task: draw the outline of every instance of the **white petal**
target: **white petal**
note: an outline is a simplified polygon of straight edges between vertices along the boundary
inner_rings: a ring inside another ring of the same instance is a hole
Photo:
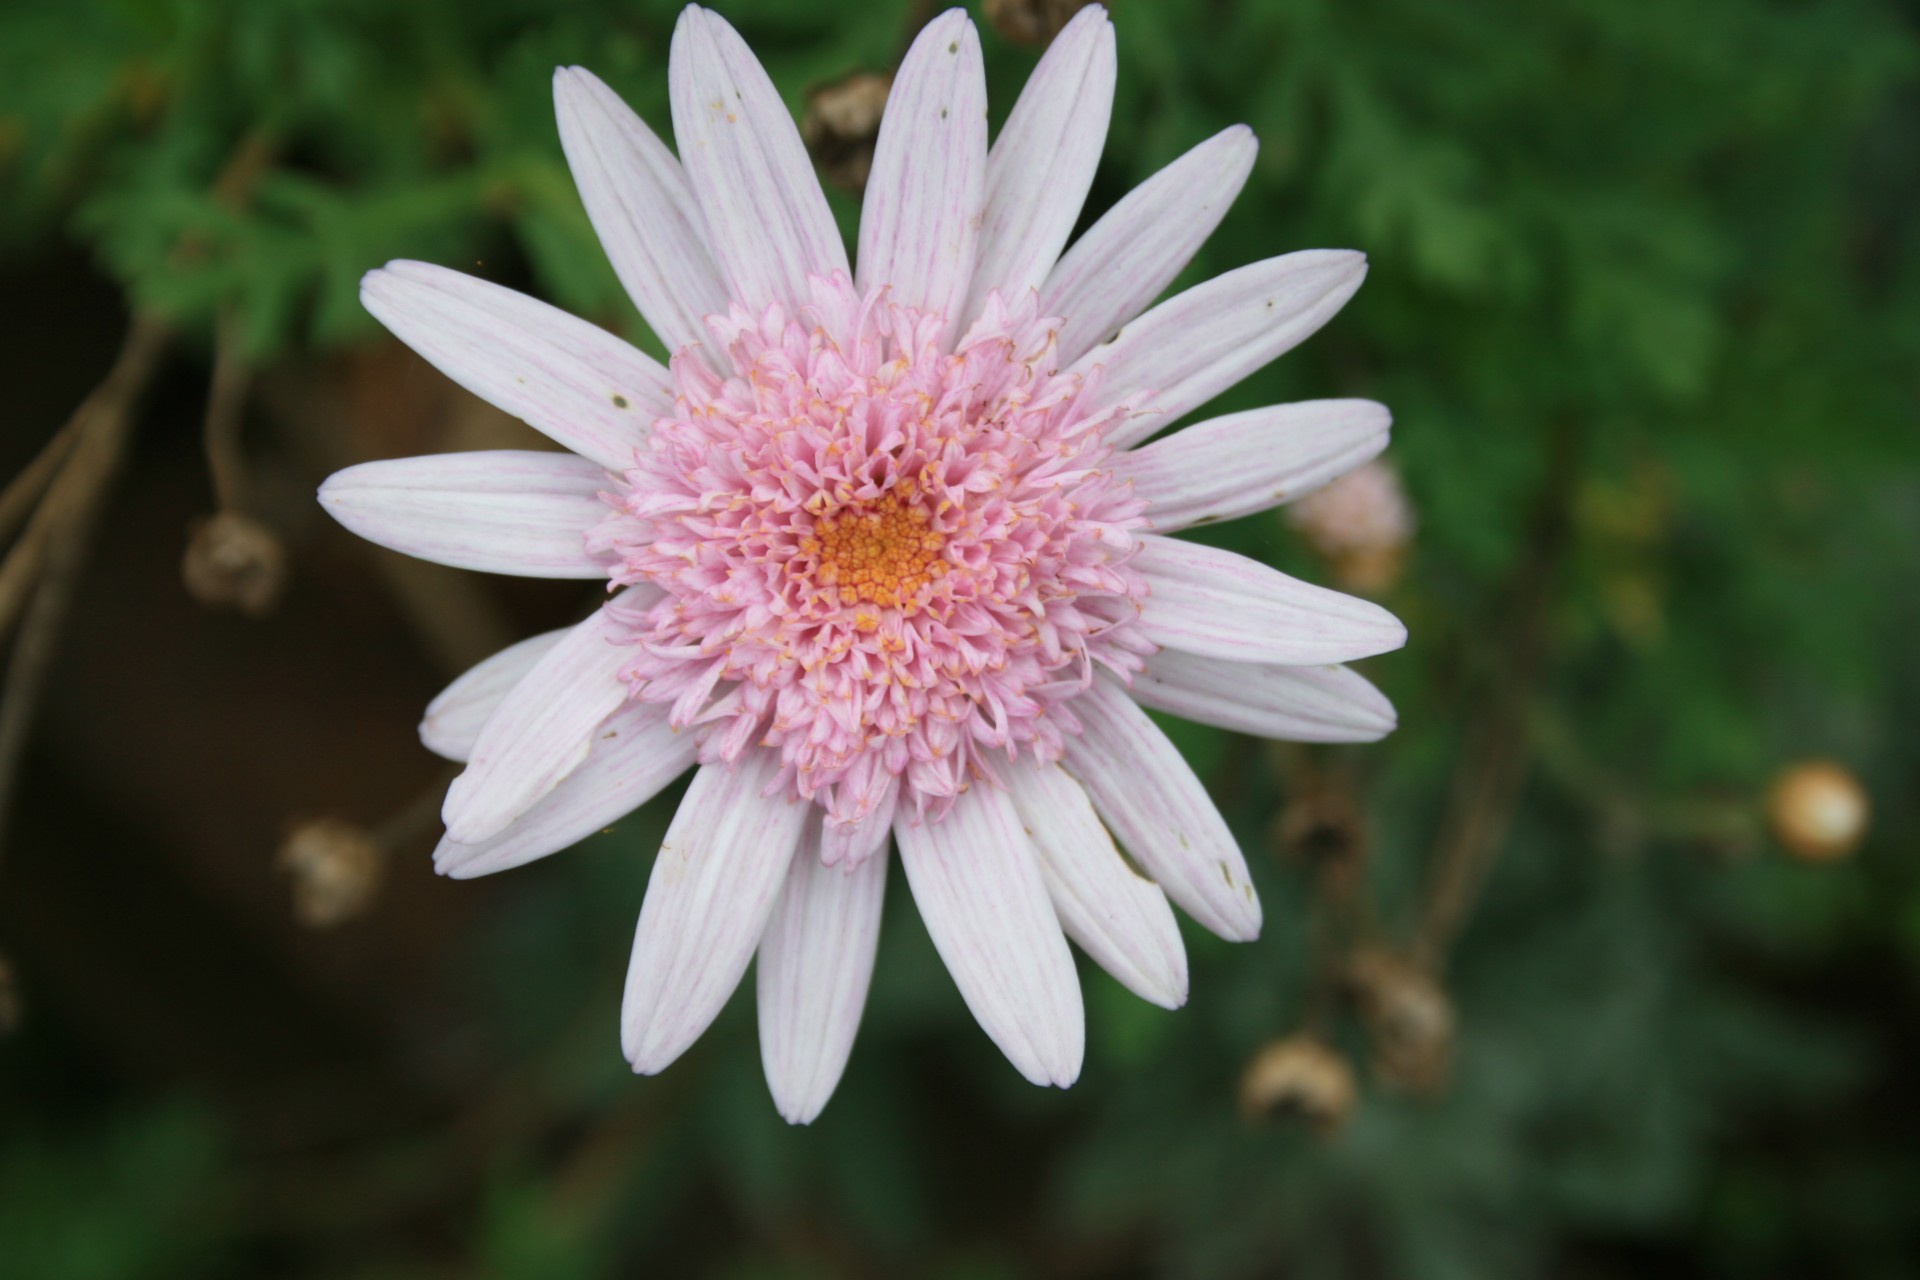
[[[1013,301],[1045,282],[1080,215],[1104,146],[1115,92],[1116,64],[1113,28],[1102,5],[1086,5],[1059,33],[1035,68],[992,148],[987,167],[986,200],[978,260],[965,314],[969,320],[979,314],[991,288]]]
[[[497,835],[577,768],[587,756],[594,730],[626,701],[629,689],[618,673],[632,658],[630,647],[615,641],[614,606],[637,607],[659,595],[657,587],[633,587],[570,630],[507,694],[476,740],[466,769],[451,783],[442,813],[451,840],[474,845]]]
[[[912,893],[933,942],[975,1018],[1021,1074],[1034,1084],[1068,1086],[1079,1076],[1084,1050],[1084,1011],[1075,966],[1047,892],[1037,856],[1006,793],[982,782],[960,796],[946,816],[938,821],[919,821],[909,812],[896,817],[895,835]]]
[[[1151,534],[1138,535],[1141,549],[1131,564],[1146,577],[1150,591],[1138,620],[1143,635],[1160,646],[1233,661],[1291,665],[1325,664],[1351,660],[1400,648],[1406,641],[1405,626],[1377,604],[1295,579],[1260,563],[1225,550]]]
[[[852,867],[884,851],[890,835],[899,795],[899,785],[897,779],[888,785],[884,793],[864,818],[857,822],[844,824],[827,819],[822,827],[821,856],[824,865]]]
[[[556,69],[554,94],[561,141],[588,215],[621,281],[650,326],[671,351],[705,338],[704,318],[727,309],[725,290],[704,237],[700,212],[678,161],[645,123],[608,86],[582,67]]]
[[[1079,238],[1047,276],[1041,291],[1040,313],[1066,319],[1057,338],[1060,361],[1072,362],[1135,318],[1173,281],[1220,222],[1249,176],[1259,146],[1252,131],[1238,124],[1203,142],[1135,188]]]
[[[1391,418],[1384,406],[1365,400],[1325,400],[1267,407],[1198,423],[1114,459],[1115,474],[1133,481],[1136,494],[1149,501],[1152,527],[1162,532],[1251,514],[1300,497],[1378,455],[1387,444]]]
[[[1260,737],[1306,742],[1351,743],[1376,741],[1395,729],[1398,720],[1391,703],[1366,679],[1342,666],[1274,666],[1225,661],[1166,649],[1147,660],[1145,670],[1136,676],[1130,691],[1138,703],[1188,719]]]
[[[1232,941],[1248,941],[1258,936],[1262,912],[1242,853],[1201,782],[1175,746],[1118,685],[1103,675],[1070,704],[1083,724],[1083,734],[1069,741],[1065,766],[1083,784],[1101,818],[1135,862],[1157,882],[1169,898],[1209,930]]]
[[[789,312],[808,299],[807,276],[847,270],[846,251],[793,119],[756,58],[732,27],[712,11],[689,5],[678,20],[672,40],[669,74],[673,122],[680,156],[702,214],[707,241],[733,300],[756,312],[771,302],[783,302]]]
[[[756,970],[758,1017],[763,1068],[778,1111],[791,1124],[809,1124],[825,1106],[844,1071],[862,1014],[873,969],[882,912],[887,862],[885,855],[870,858],[850,869],[825,866],[819,856],[816,823],[811,821],[759,946]]]
[[[424,746],[447,759],[464,763],[469,757],[482,727],[508,693],[568,631],[561,629],[525,639],[487,658],[456,679],[429,703],[419,729]]]
[[[1083,356],[1072,367],[1078,372],[1104,365],[1105,380],[1091,400],[1091,411],[1130,401],[1135,412],[1106,437],[1118,449],[1144,439],[1248,376],[1310,336],[1339,310],[1361,285],[1367,268],[1364,254],[1345,250],[1307,250],[1251,264],[1194,287],[1162,303]]]
[[[666,369],[621,339],[577,317],[509,289],[426,263],[398,261],[368,273],[362,282],[361,301],[389,330],[455,382],[578,454],[614,471],[628,467],[653,420],[672,409],[672,384]]]
[[[1097,963],[1130,990],[1153,1003],[1169,1009],[1184,1005],[1188,990],[1187,960],[1177,924],[1163,891],[1128,865],[1095,812],[1084,788],[1057,765],[1016,763],[1002,771],[1017,809],[1040,854],[1047,887],[1065,933]]]
[[[599,496],[611,479],[601,466],[567,453],[502,450],[453,453],[361,463],[336,473],[321,485],[318,496],[323,507],[346,528],[371,542],[418,558],[453,567],[520,576],[560,579],[604,579],[608,566],[586,552],[586,533],[611,510]]]
[[[571,846],[627,815],[653,797],[694,763],[697,749],[693,734],[671,728],[663,705],[630,703],[603,721],[594,732],[585,761],[500,833],[476,844],[461,844],[444,837],[434,852],[435,870],[459,880],[516,867]]]
[[[759,942],[798,845],[804,821],[815,810],[781,785],[770,798],[761,794],[778,777],[779,752],[753,748],[733,768],[718,762],[700,767],[668,831],[653,868],[637,928],[623,1004],[622,1037],[624,1051],[636,1072],[655,1075],[683,1053],[714,1020],[739,982]]]
[[[891,285],[893,302],[941,313],[947,319],[946,334],[953,335],[973,273],[987,173],[986,89],[978,35],[964,11],[955,8],[936,18],[919,33],[898,71],[886,104],[861,214],[857,281],[861,291]]]

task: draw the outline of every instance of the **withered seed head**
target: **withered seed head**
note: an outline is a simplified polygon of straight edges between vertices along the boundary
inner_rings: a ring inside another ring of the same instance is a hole
[[[1410,1093],[1432,1095],[1444,1090],[1450,1074],[1457,1022],[1452,1002],[1437,980],[1427,971],[1390,952],[1370,947],[1356,952],[1346,968],[1347,983],[1373,1050],[1372,1067],[1383,1083]]]
[[[1346,1057],[1313,1034],[1301,1033],[1265,1045],[1249,1062],[1242,1075],[1239,1097],[1242,1113],[1249,1121],[1267,1121],[1291,1117],[1306,1121],[1324,1134],[1337,1130],[1350,1117],[1358,1097],[1354,1074]]]
[[[870,172],[880,123],[892,81],[890,73],[857,72],[810,93],[801,124],[802,135],[814,160],[829,181],[857,196],[863,192]]]
[[[295,913],[302,923],[314,928],[331,928],[362,914],[377,893],[385,872],[385,854],[371,834],[359,826],[336,819],[318,819],[297,825],[281,845],[276,864],[292,877]]]
[[[252,617],[261,617],[270,612],[282,592],[286,577],[286,553],[278,536],[260,522],[228,510],[204,520],[194,527],[182,562],[183,582],[190,596],[209,608],[235,610]]]

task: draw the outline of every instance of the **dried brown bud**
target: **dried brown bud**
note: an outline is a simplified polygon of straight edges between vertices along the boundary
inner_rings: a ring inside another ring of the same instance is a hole
[[[320,819],[299,824],[282,843],[277,860],[279,867],[292,877],[295,913],[302,923],[314,928],[330,928],[362,914],[377,893],[385,871],[385,853],[368,831],[338,819]]]
[[[286,557],[284,547],[277,535],[254,519],[229,511],[216,514],[193,527],[182,565],[183,582],[189,594],[208,608],[236,610],[254,618],[269,613],[280,596],[286,580]]]
[[[1774,779],[1768,802],[1768,815],[1775,837],[1793,856],[1813,863],[1840,859],[1854,851],[1866,834],[1870,813],[1868,797],[1853,773],[1835,763],[1809,760],[1787,767]]]
[[[1430,1095],[1441,1092],[1449,1079],[1456,1028],[1455,1012],[1450,998],[1430,973],[1400,957],[1380,949],[1362,949],[1350,959],[1346,972],[1348,985],[1373,1051],[1371,1066],[1383,1083],[1410,1093]]]
[[[1305,775],[1279,816],[1274,832],[1283,855],[1327,876],[1347,883],[1357,878],[1364,868],[1367,846],[1367,824],[1351,788],[1337,777],[1316,773]]]
[[[1033,47],[1045,47],[1090,0],[985,0],[983,7],[985,18],[1000,36],[1011,43]]]
[[[878,132],[892,81],[891,74],[858,72],[811,92],[800,128],[809,152],[828,181],[856,195],[863,192],[871,170]]]
[[[1242,1113],[1250,1120],[1303,1119],[1325,1134],[1337,1130],[1350,1116],[1358,1098],[1353,1070],[1345,1056],[1312,1034],[1299,1034],[1267,1044],[1250,1060],[1242,1075],[1239,1096]]]

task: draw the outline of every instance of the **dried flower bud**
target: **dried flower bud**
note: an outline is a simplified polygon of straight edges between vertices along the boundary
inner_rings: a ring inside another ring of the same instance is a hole
[[[385,854],[371,834],[359,826],[336,819],[320,819],[299,824],[282,844],[276,862],[292,878],[295,913],[302,923],[314,928],[330,928],[362,914],[377,892],[385,871]]]
[[[1390,589],[1399,578],[1417,521],[1396,470],[1386,462],[1375,459],[1287,507],[1287,519],[1328,562],[1337,580],[1348,590],[1376,593]]]
[[[1335,1131],[1348,1119],[1357,1101],[1357,1087],[1352,1069],[1346,1057],[1312,1034],[1299,1034],[1267,1044],[1250,1060],[1242,1076],[1239,1095],[1241,1110],[1248,1120],[1303,1119],[1325,1134]]]
[[[1012,44],[1045,47],[1090,0],[985,0],[983,7],[985,18],[1000,36]]]
[[[811,92],[800,128],[809,151],[826,179],[856,195],[863,192],[871,170],[878,131],[892,82],[891,74],[858,72]]]
[[[1455,1013],[1450,999],[1431,973],[1393,954],[1377,948],[1358,951],[1348,963],[1346,978],[1373,1051],[1371,1066],[1383,1083],[1410,1093],[1430,1095],[1443,1091],[1449,1078],[1456,1028]]]
[[[256,520],[227,510],[200,522],[192,531],[182,564],[183,581],[189,594],[208,608],[236,610],[254,618],[266,615],[278,600],[286,579],[286,554],[279,537]]]
[[[1289,798],[1277,820],[1274,832],[1282,854],[1328,877],[1350,884],[1364,869],[1367,847],[1366,822],[1351,788],[1332,776],[1309,775]]]
[[[1866,835],[1869,817],[1869,801],[1863,788],[1850,771],[1835,763],[1810,760],[1787,767],[1774,780],[1768,802],[1769,819],[1776,838],[1795,857],[1812,862],[1832,861],[1849,855]]]

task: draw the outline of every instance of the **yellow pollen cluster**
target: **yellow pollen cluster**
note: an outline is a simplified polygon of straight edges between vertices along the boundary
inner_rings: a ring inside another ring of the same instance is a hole
[[[879,501],[820,518],[801,549],[818,558],[817,584],[837,591],[842,604],[912,609],[922,588],[947,572],[942,556],[944,536],[929,529],[929,514],[914,501],[918,491],[909,483],[888,491]],[[856,622],[864,631],[878,627],[878,615],[857,609]]]

